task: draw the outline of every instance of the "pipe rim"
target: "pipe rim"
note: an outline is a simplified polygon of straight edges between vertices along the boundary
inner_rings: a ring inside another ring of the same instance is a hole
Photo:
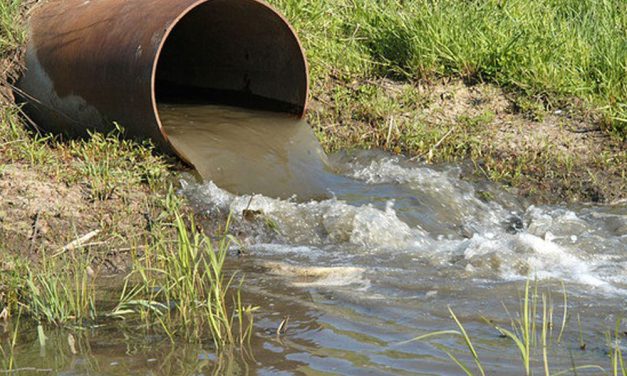
[[[164,130],[159,114],[156,95],[156,78],[157,68],[163,48],[174,28],[178,25],[180,21],[192,11],[203,4],[209,3],[213,0],[198,0],[183,10],[169,25],[162,36],[155,54],[151,70],[150,91],[153,114],[161,134],[163,138],[174,153],[186,163],[193,166],[192,162],[187,158],[171,143],[167,134]],[[305,67],[305,99],[302,112],[299,117],[303,118],[306,114],[309,103],[309,93],[310,87],[309,78],[309,65],[301,42],[296,32],[285,16],[268,3],[262,0],[246,0],[248,1],[259,4],[267,8],[278,17],[287,28],[295,41],[297,45]]]

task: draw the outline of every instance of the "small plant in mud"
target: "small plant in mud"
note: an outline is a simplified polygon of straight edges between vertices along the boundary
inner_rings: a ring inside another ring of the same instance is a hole
[[[148,246],[142,255],[134,255],[133,264],[133,272],[127,277],[119,303],[109,316],[123,318],[131,316],[140,317],[148,328],[161,328],[173,342],[178,338],[201,342],[210,337],[216,348],[221,349],[235,344],[244,345],[249,341],[252,334],[253,314],[256,308],[242,304],[240,288],[234,286],[235,274],[227,278],[223,269],[228,250],[233,240],[231,236],[224,234],[214,243],[211,239],[195,229],[194,220],[187,223],[179,212],[175,211],[173,215],[173,223],[166,226],[173,226],[177,235],[177,242],[172,242],[158,235],[154,244]],[[155,228],[152,233],[161,234],[163,229]]]
[[[51,138],[50,136],[43,136],[37,133],[27,130],[20,120],[17,107],[5,106],[0,108],[0,159],[6,160],[11,162],[24,161],[34,166],[42,167],[51,163],[52,161],[49,145]]]
[[[0,334],[0,366],[5,370],[17,372],[15,365],[16,350],[23,327],[30,328],[37,327],[37,337],[42,350],[46,345],[47,337],[45,333],[51,327],[63,328],[80,327],[97,318],[96,309],[96,289],[91,267],[91,258],[81,255],[67,255],[59,253],[55,255],[43,255],[39,262],[27,261],[20,258],[0,255],[0,333],[8,333],[8,337]]]
[[[2,272],[0,276],[0,308],[3,312],[4,317],[8,318],[19,311],[40,324],[50,324],[56,326],[62,326],[72,323],[79,323],[85,320],[91,320],[96,318],[96,291],[94,278],[92,277],[91,260],[87,257],[80,255],[62,255],[58,254],[50,257],[44,255],[38,263],[32,263],[16,258],[3,261]]]
[[[0,310],[2,313],[2,318],[5,320],[9,318],[13,312],[17,312],[25,283],[24,277],[29,271],[28,263],[18,257],[8,256],[6,252],[2,249],[2,245],[0,243]]]
[[[509,339],[515,346],[520,356],[524,375],[529,376],[534,375],[533,364],[540,364],[545,376],[554,375],[576,374],[580,371],[591,371],[616,376],[627,376],[627,369],[621,352],[620,325],[621,321],[617,320],[616,329],[606,334],[610,365],[609,372],[599,365],[574,365],[576,360],[572,359],[573,366],[569,369],[556,372],[551,371],[549,359],[549,352],[552,346],[557,346],[563,341],[564,333],[569,315],[568,310],[568,298],[564,287],[562,316],[559,322],[559,330],[555,331],[554,306],[548,293],[539,294],[537,281],[532,290],[527,280],[519,311],[515,316],[511,316],[510,328],[493,322],[484,317],[484,321],[496,330],[502,338]],[[483,376],[487,374],[469,334],[451,307],[447,308],[458,329],[437,331],[418,336],[402,343],[403,344],[448,336],[461,337],[479,375]],[[469,376],[476,375],[468,364],[464,363],[452,350],[439,343],[430,343],[444,353]],[[581,329],[579,341],[581,350],[585,350],[585,343],[581,339]]]

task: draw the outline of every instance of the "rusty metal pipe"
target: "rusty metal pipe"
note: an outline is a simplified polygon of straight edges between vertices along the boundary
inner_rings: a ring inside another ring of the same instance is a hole
[[[85,135],[88,129],[104,132],[112,130],[114,121],[122,125],[130,137],[153,140],[161,150],[184,157],[170,143],[159,118],[157,103],[166,98],[186,96],[198,101],[211,100],[245,101],[250,98],[260,98],[279,109],[292,112],[300,116],[304,115],[308,93],[308,74],[306,61],[299,40],[288,22],[269,5],[259,0],[50,0],[36,10],[30,20],[30,39],[26,56],[26,71],[17,85],[25,102],[25,112],[44,129],[73,136]]]

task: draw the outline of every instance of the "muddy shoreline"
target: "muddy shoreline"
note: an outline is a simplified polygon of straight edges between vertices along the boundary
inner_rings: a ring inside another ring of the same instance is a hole
[[[413,99],[385,117],[373,117],[355,104],[340,110],[326,99],[334,91],[345,86],[340,83],[328,83],[327,92],[314,95],[314,101],[308,116],[326,150],[379,148],[435,164],[461,161],[468,180],[493,180],[532,203],[553,204],[568,204],[589,202],[611,204],[625,200],[627,153],[622,144],[597,128],[592,120],[572,117],[557,111],[543,113],[543,121],[535,120],[513,109],[514,103],[503,90],[487,84],[468,86],[459,81],[429,85],[407,85],[384,80],[376,83],[356,83],[354,90],[375,85],[393,100],[402,101],[408,94]],[[143,182],[115,188],[111,196],[98,199],[90,196],[90,177],[80,173],[71,178],[65,178],[57,171],[78,169],[79,157],[58,146],[73,142],[65,141],[53,146],[48,142],[38,142],[34,132],[24,134],[32,139],[20,145],[7,141],[0,144],[0,236],[4,249],[13,253],[28,255],[28,251],[40,247],[58,248],[85,234],[98,229],[104,232],[95,240],[110,249],[129,247],[123,242],[106,240],[114,233],[126,238],[139,237],[150,222],[150,205],[163,197],[166,184],[179,185],[176,176],[191,170],[176,161],[168,160],[171,167],[159,173],[168,176],[153,188]],[[420,132],[431,128],[435,133],[426,142],[413,147],[407,138],[415,124],[420,124]],[[19,128],[23,126],[6,95],[3,104],[3,124],[16,123]],[[24,149],[32,149],[34,143],[41,153],[52,155],[51,159],[40,161],[27,160]],[[392,120],[394,127],[383,140],[380,127],[389,127]],[[423,102],[418,102],[414,95],[419,95]],[[113,251],[108,258],[118,257]]]

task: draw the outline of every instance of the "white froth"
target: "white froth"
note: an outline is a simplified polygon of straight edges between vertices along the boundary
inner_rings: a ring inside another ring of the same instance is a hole
[[[192,185],[183,188],[186,194],[209,210],[216,208],[234,213],[236,218],[245,210],[258,211],[277,225],[285,244],[277,245],[256,245],[267,257],[293,255],[318,263],[322,254],[352,252],[355,268],[337,268],[329,266],[273,266],[282,273],[293,278],[299,274],[317,274],[311,281],[294,282],[306,286],[343,286],[355,283],[363,283],[361,265],[376,264],[371,259],[394,260],[394,254],[410,253],[415,263],[427,262],[442,267],[458,264],[467,273],[510,280],[532,277],[540,279],[556,279],[588,286],[604,292],[627,295],[627,246],[624,241],[624,234],[614,235],[593,222],[597,217],[558,207],[541,207],[531,206],[518,216],[525,229],[507,230],[505,223],[516,214],[496,203],[479,199],[472,185],[456,177],[455,173],[438,171],[423,166],[410,168],[402,166],[397,159],[387,157],[371,161],[367,166],[354,166],[352,177],[372,184],[389,183],[405,184],[411,187],[418,201],[435,200],[438,204],[429,210],[438,210],[442,228],[452,225],[465,228],[464,238],[429,234],[418,226],[410,226],[401,220],[390,200],[383,211],[369,204],[356,206],[335,198],[327,200],[301,203],[262,196],[236,196],[222,190],[210,182],[199,187]],[[411,273],[415,266],[407,263],[401,265],[383,265],[407,270],[407,280],[400,283],[412,284],[412,278],[421,278]],[[621,217],[604,215],[618,228],[626,221]]]

